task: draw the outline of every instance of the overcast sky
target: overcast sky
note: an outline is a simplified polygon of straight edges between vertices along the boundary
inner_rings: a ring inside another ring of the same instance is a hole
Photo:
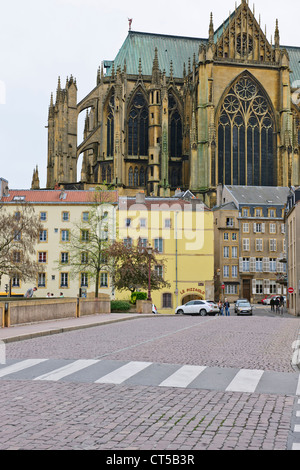
[[[73,75],[77,81],[79,102],[96,84],[97,69],[102,60],[113,60],[128,34],[128,18],[133,18],[132,30],[137,31],[204,38],[208,38],[208,31],[210,12],[213,12],[215,30],[235,8],[235,0],[213,0],[209,1],[191,0],[153,0],[149,2],[138,0],[19,0],[10,1],[0,0],[2,5],[0,24],[0,149],[1,155],[0,176],[8,180],[10,189],[28,189],[31,185],[33,170],[38,164],[41,188],[46,186],[47,149],[47,118],[51,92],[55,93],[59,75],[64,86],[67,76]],[[299,33],[299,3],[295,0],[258,0],[254,3],[257,20],[260,13],[262,26],[266,25],[268,39],[274,38],[275,22],[278,17],[279,23],[281,44],[295,46],[300,46]],[[249,6],[253,9],[253,1]]]

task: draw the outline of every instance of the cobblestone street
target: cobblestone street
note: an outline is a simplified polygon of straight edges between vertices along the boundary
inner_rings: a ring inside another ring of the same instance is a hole
[[[86,377],[81,379],[79,374],[68,379],[44,381],[27,379],[17,374],[0,378],[0,449],[75,449],[122,450],[231,450],[284,450],[289,448],[292,422],[299,397],[289,393],[248,393],[218,390],[212,383],[210,389],[186,387],[159,387],[155,385],[132,383],[90,383]],[[292,343],[297,337],[300,327],[300,319],[257,316],[250,317],[187,317],[183,316],[143,318],[27,340],[6,344],[7,362],[32,358],[57,360],[96,359],[102,363],[117,361],[148,361],[166,366],[186,364],[209,367],[218,372],[223,370],[256,369],[293,378],[295,373],[291,366]]]

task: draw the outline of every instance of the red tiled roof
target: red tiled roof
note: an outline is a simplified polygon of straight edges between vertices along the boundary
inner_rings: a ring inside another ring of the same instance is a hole
[[[16,203],[20,202],[35,203],[62,203],[60,204],[93,203],[98,202],[98,199],[96,195],[96,191],[84,190],[33,190],[9,190],[9,195],[6,197],[2,197],[1,202],[4,203]],[[100,202],[118,202],[118,191],[102,191],[98,193],[100,196]]]

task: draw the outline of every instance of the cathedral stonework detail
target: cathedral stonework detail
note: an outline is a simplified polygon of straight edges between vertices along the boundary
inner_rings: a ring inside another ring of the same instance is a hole
[[[269,40],[246,1],[242,0],[240,4],[221,26],[215,31],[211,14],[207,39],[203,39],[153,34],[130,31],[114,61],[104,60],[98,70],[96,86],[83,100],[77,103],[77,84],[75,78],[67,79],[65,89],[58,82],[55,104],[51,94],[48,122],[48,152],[47,187],[86,188],[110,184],[122,194],[132,195],[143,189],[148,195],[161,196],[173,195],[177,188],[190,190],[211,207],[215,202],[217,185],[221,184],[255,186],[295,186],[300,184],[299,146],[300,142],[300,112],[295,85],[300,79],[300,47],[280,45],[278,21],[275,22],[274,42]],[[86,112],[83,136],[77,136],[79,114]]]

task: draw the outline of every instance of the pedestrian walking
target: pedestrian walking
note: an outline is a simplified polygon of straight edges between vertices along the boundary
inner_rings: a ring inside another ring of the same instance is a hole
[[[224,312],[223,303],[222,304],[221,300],[219,300],[218,307],[219,307],[219,311],[221,316],[224,316]]]
[[[30,288],[27,290],[25,295],[23,296],[26,298],[32,298],[34,294],[35,291],[37,291],[37,289],[35,286],[34,288]]]
[[[224,305],[225,309],[225,314],[226,316],[230,316],[230,310],[229,312],[230,304],[227,299],[226,297]]]
[[[271,311],[274,311],[275,310],[274,306],[275,302],[273,296],[270,301],[271,309]]]
[[[275,300],[276,313],[280,313],[279,312],[280,301],[278,297],[275,299]]]

